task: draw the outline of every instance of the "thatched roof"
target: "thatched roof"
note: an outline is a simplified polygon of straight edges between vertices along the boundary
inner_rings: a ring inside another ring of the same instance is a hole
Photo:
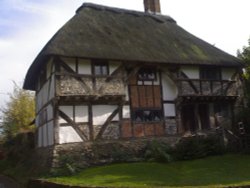
[[[24,88],[34,90],[37,74],[45,59],[50,55],[57,55],[73,57],[77,57],[101,59],[122,60],[129,62],[143,62],[160,63],[183,64],[208,65],[229,66],[241,66],[240,60],[224,52],[191,34],[176,24],[175,20],[168,16],[158,15],[147,13],[108,7],[88,3],[84,3],[76,12],[75,16],[64,25],[52,38],[43,49],[34,61],[29,70],[25,78]]]

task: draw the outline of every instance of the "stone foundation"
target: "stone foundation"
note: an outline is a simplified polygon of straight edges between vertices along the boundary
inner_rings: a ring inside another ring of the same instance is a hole
[[[174,145],[178,142],[180,138],[172,136],[170,137],[152,138],[142,139],[120,140],[103,140],[91,142],[77,143],[66,144],[58,145],[54,146],[53,151],[53,160],[52,167],[57,168],[61,167],[65,162],[69,161],[79,168],[86,168],[92,166],[107,164],[115,162],[129,162],[142,161],[144,158],[145,152],[149,143],[153,141],[164,143],[168,145]]]

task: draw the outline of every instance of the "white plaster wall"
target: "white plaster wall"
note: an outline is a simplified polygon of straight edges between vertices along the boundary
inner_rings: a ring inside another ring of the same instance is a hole
[[[114,61],[110,61],[109,64],[109,73],[111,74],[119,67],[121,63],[119,62]]]
[[[175,109],[175,104],[164,104],[164,113],[165,117],[174,116],[176,116]]]
[[[43,145],[44,147],[48,146],[47,137],[48,137],[47,130],[47,125],[46,124],[42,126],[43,136]]]
[[[78,122],[88,122],[88,106],[75,106],[75,121]]]
[[[72,121],[73,119],[73,106],[59,106],[59,110],[60,110],[66,114],[67,116],[71,118]],[[63,118],[59,117],[59,124],[63,123],[67,123]]]
[[[53,108],[51,104],[47,106],[47,119],[49,122],[52,118],[53,120],[53,114],[54,116],[53,109]]]
[[[199,79],[200,75],[199,77],[199,67],[195,66],[182,66],[181,69],[181,71],[185,73],[188,77],[188,78],[193,79]]]
[[[47,142],[49,146],[53,145],[54,143],[54,126],[53,121],[50,121],[47,125],[47,127],[48,131],[47,129],[48,135],[48,141]]]
[[[37,114],[35,121],[35,124],[38,128],[39,124],[39,116]]]
[[[46,75],[47,79],[51,76],[53,68],[52,65],[53,67],[52,63],[53,59],[51,58],[50,58],[46,66],[47,71],[46,69]]]
[[[130,107],[128,105],[124,105],[126,106],[123,106],[123,118],[130,118]]]
[[[93,108],[93,125],[103,125],[107,119],[117,107],[116,105],[93,105],[92,110]],[[113,119],[113,121],[118,121],[119,119],[118,113]]]
[[[163,100],[174,100],[177,96],[178,91],[176,86],[174,82],[167,76],[168,75],[163,73],[162,76],[162,84],[163,96]]]
[[[51,78],[50,89],[49,96],[49,100],[55,97],[55,75],[53,74]]]
[[[71,67],[72,70],[76,71],[76,59],[74,58],[60,58],[70,67]]]
[[[129,94],[128,89],[128,85],[125,85],[125,100],[128,101],[129,101]]]
[[[38,94],[37,92],[36,101],[36,112],[40,111],[40,110],[42,106],[42,101],[41,92],[39,92]]]
[[[42,106],[43,106],[47,103],[49,98],[48,97],[49,86],[49,82],[47,81],[44,85],[41,91],[42,93]]]
[[[89,60],[83,59],[79,59],[78,62],[78,72],[79,74],[83,74],[90,75],[92,71],[91,70],[91,61]]]
[[[231,80],[232,77],[236,71],[235,69],[231,68],[222,68],[222,79],[225,80]]]
[[[67,143],[82,142],[82,139],[80,137],[71,126],[65,126],[63,127],[59,127],[59,143],[62,144]]]
[[[42,127],[39,127],[38,130],[38,147],[42,147],[43,146],[42,139],[42,131],[43,131]]]
[[[43,106],[50,100],[55,96],[55,82],[54,75],[52,76],[51,85],[50,84],[50,80],[47,81],[40,90],[37,94],[36,99],[36,112],[40,111]],[[50,90],[49,88],[50,86]]]

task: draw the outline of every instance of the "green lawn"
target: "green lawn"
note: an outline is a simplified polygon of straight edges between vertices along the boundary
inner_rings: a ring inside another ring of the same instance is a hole
[[[115,164],[107,166],[91,168],[83,171],[78,174],[71,177],[65,177],[51,178],[46,180],[60,183],[74,185],[106,186],[115,187],[188,187],[222,187],[236,185],[250,185],[250,155],[225,155],[223,156],[209,157],[209,158],[190,161],[173,162],[168,164],[154,163],[142,163],[120,164]]]

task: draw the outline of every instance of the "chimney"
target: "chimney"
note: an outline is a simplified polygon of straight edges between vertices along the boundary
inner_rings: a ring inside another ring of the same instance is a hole
[[[147,12],[155,14],[159,14],[161,13],[160,4],[160,0],[144,0],[144,6],[145,12]]]

